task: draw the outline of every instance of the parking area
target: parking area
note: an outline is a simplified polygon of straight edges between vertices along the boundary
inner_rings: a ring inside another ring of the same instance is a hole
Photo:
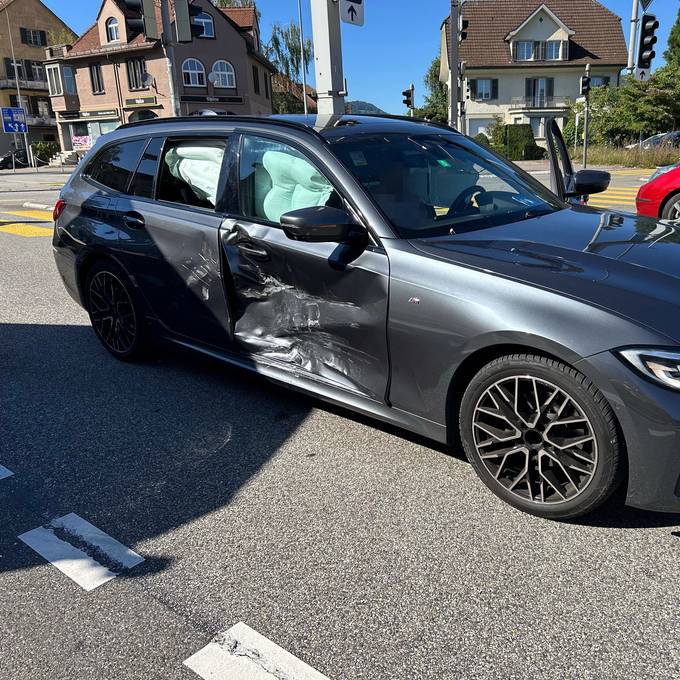
[[[516,512],[489,493],[459,452],[302,396],[206,358],[163,347],[144,364],[115,362],[97,343],[86,314],[67,296],[52,262],[50,212],[24,207],[21,190],[13,204],[0,205],[0,650],[0,677],[9,679],[138,678],[327,678],[347,680],[389,678],[671,678],[680,672],[677,563],[680,558],[680,517],[626,509],[621,492],[596,514],[570,524],[551,523]]]

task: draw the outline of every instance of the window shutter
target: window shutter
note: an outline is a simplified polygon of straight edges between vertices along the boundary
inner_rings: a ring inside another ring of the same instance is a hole
[[[18,107],[18,102],[17,97],[15,94],[11,94],[13,95],[10,95],[10,105],[13,109],[14,108]]]
[[[492,85],[491,92],[491,99],[493,100],[497,100],[499,96],[499,80],[497,79],[492,79],[491,84]]]
[[[553,98],[554,96],[554,78],[547,78],[546,81],[546,93],[548,98]]]
[[[476,100],[478,96],[477,80],[475,79],[469,79],[470,95],[471,100]]]
[[[40,38],[40,45],[43,46],[47,46],[48,43],[47,38],[47,34],[46,32],[41,30],[40,32],[39,30]]]
[[[26,28],[22,27],[20,27],[21,42],[24,44],[29,44],[27,32]]]
[[[525,81],[525,95],[527,100],[532,99],[534,94],[534,79],[528,78]]]
[[[31,60],[24,60],[24,78],[27,80],[31,80],[33,79],[33,75],[32,64]]]
[[[13,67],[11,58],[5,58],[5,69],[6,75],[8,80],[14,79],[14,67]]]

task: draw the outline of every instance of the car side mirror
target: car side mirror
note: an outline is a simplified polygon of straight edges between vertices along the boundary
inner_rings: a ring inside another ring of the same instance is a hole
[[[607,190],[611,181],[611,177],[610,173],[603,171],[585,169],[575,173],[573,177],[573,188],[567,194],[568,197],[589,195],[601,193]]]
[[[318,206],[299,209],[283,214],[280,219],[280,223],[287,237],[293,240],[309,242],[327,242],[344,243],[366,238],[366,232],[352,217],[347,211],[327,206]]]

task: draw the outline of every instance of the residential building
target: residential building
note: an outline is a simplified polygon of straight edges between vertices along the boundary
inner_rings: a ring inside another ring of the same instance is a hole
[[[29,129],[28,144],[38,141],[57,141],[56,121],[50,103],[47,80],[43,64],[45,48],[52,40],[69,40],[76,37],[68,26],[39,0],[0,0],[0,107],[25,107]],[[14,148],[24,148],[24,135],[5,134],[0,130],[0,154]],[[19,87],[19,95],[17,91],[17,79]]]
[[[462,17],[468,21],[467,38],[460,44],[460,58],[465,64],[464,94],[468,92],[466,102],[466,133],[472,136],[485,131],[497,119],[505,123],[530,123],[538,144],[545,144],[545,119],[554,116],[562,126],[568,117],[568,109],[580,95],[580,78],[584,75],[586,64],[591,64],[592,86],[617,87],[621,70],[627,64],[627,49],[620,18],[596,0],[517,0],[501,3],[494,0],[467,0],[462,6]],[[441,67],[440,80],[450,85],[449,53],[450,23],[448,18],[441,26]]]
[[[49,80],[52,105],[57,115],[60,141],[64,151],[85,151],[100,136],[124,123],[151,118],[193,114],[206,109],[228,114],[266,114],[272,112],[271,77],[276,70],[262,54],[257,14],[254,8],[217,8],[208,0],[193,0],[204,9],[197,21],[203,25],[203,34],[190,42],[174,45],[172,88],[167,58],[160,41],[147,39],[143,33],[135,32],[131,16],[123,0],[103,0],[94,24],[72,45],[55,46],[47,50],[46,72]],[[157,25],[161,27],[160,9],[157,2]]]

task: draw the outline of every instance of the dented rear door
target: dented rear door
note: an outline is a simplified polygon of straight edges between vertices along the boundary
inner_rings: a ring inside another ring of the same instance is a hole
[[[292,372],[384,402],[389,371],[386,329],[389,279],[389,263],[386,253],[375,244],[357,250],[355,246],[332,243],[305,243],[288,239],[279,225],[272,219],[277,213],[251,215],[262,208],[249,209],[239,200],[237,212],[250,214],[229,215],[220,228],[220,240],[227,265],[225,269],[231,294],[234,343],[238,349],[245,351],[258,360],[288,367]],[[252,170],[260,171],[263,164],[248,161],[242,145],[240,173],[236,171],[241,194],[247,194],[253,187]],[[340,205],[344,199],[335,184],[327,202]],[[307,158],[325,178],[330,175],[318,159]],[[288,153],[288,144],[275,145],[268,147],[278,153]],[[266,186],[263,177],[256,177],[258,184]],[[293,149],[303,157],[304,151]]]

